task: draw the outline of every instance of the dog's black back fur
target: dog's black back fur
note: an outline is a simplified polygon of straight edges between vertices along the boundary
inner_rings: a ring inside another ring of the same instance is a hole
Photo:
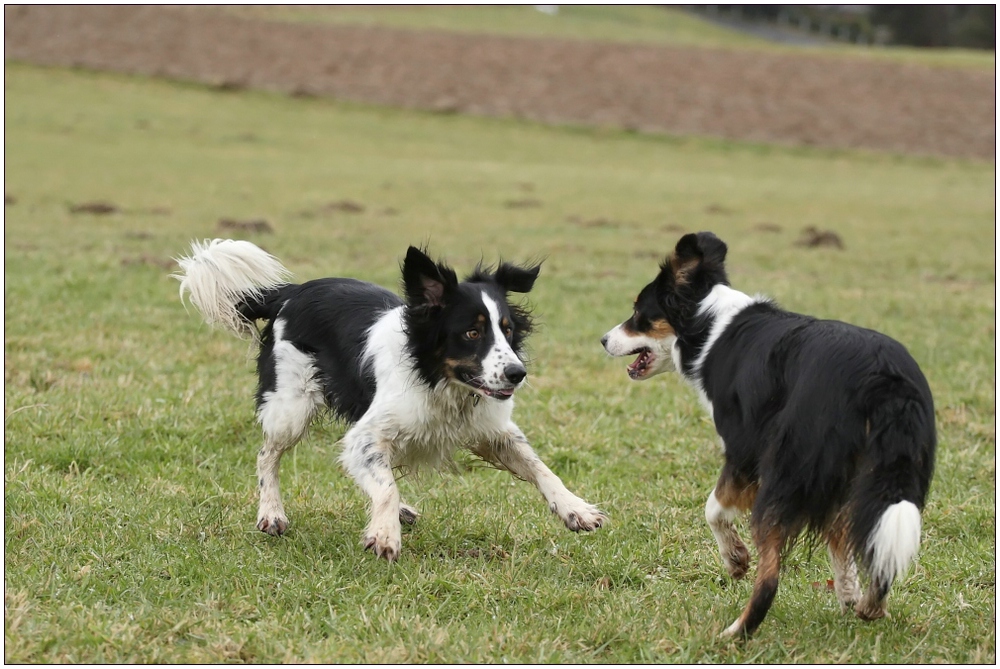
[[[274,392],[276,381],[273,329],[274,318],[279,314],[286,323],[286,338],[300,350],[313,356],[327,405],[340,417],[352,422],[359,420],[369,407],[376,391],[372,371],[360,364],[367,340],[367,332],[379,317],[389,310],[403,304],[402,299],[390,291],[376,285],[348,278],[325,278],[298,284],[287,284],[265,292],[259,299],[243,302],[239,311],[250,320],[260,319],[268,321],[262,331],[257,367],[259,381],[256,399],[259,408],[266,392]]]
[[[852,545],[862,549],[881,513],[889,505],[906,499],[923,508],[933,469],[936,438],[931,391],[917,364],[901,344],[877,332],[836,321],[820,320],[784,311],[769,303],[757,303],[739,312],[713,346],[701,366],[701,385],[713,405],[716,428],[726,444],[727,467],[745,481],[763,480],[753,508],[756,524],[766,527],[776,523],[789,529],[792,536],[807,528],[822,532],[845,503],[850,503]]]

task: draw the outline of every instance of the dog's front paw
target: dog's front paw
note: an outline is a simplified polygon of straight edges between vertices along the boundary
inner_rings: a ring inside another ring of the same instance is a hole
[[[287,517],[283,514],[265,514],[258,518],[257,529],[272,536],[282,536],[286,531],[289,523]]]
[[[553,509],[563,521],[567,528],[574,532],[587,531],[592,531],[600,527],[608,520],[608,516],[597,507],[580,500],[580,503],[564,509],[557,508]]]
[[[385,526],[378,528],[369,527],[364,536],[363,543],[365,550],[370,550],[380,557],[390,561],[394,561],[399,557],[401,550],[401,533],[398,523],[395,528]]]

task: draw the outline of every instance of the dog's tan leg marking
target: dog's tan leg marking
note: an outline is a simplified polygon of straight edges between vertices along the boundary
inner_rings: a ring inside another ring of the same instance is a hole
[[[723,633],[723,637],[750,636],[764,619],[773,601],[778,585],[782,551],[784,547],[785,537],[781,528],[771,528],[762,538],[755,530],[755,542],[759,555],[756,578],[751,598],[741,615]]]
[[[412,520],[416,520],[416,512],[410,507],[401,504],[401,500],[390,463],[391,443],[372,431],[356,426],[345,435],[342,460],[349,473],[371,500],[371,517],[362,539],[364,548],[389,561],[397,560],[401,551],[401,519],[412,514]]]
[[[752,505],[757,489],[757,484],[748,484],[724,472],[720,477],[716,487],[710,495],[705,508],[705,516],[718,545],[722,560],[730,576],[735,579],[742,579],[748,571],[750,558],[748,550],[739,535],[733,522],[739,512],[747,511]]]
[[[607,515],[595,506],[585,501],[569,491],[558,476],[553,473],[540,459],[530,446],[520,429],[511,422],[506,433],[496,439],[477,445],[472,449],[475,454],[489,462],[536,486],[548,504],[550,510],[562,520],[568,529],[575,531],[591,531],[602,526],[608,519]]]
[[[835,520],[827,534],[827,545],[834,576],[834,589],[842,611],[846,613],[854,609],[861,597],[861,586],[859,581],[856,563],[848,539],[847,516],[842,513]]]

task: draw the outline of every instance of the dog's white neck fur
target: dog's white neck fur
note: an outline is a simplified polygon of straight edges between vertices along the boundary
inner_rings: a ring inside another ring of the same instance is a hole
[[[691,371],[683,376],[697,391],[703,404],[712,416],[713,408],[703,388],[701,369],[713,346],[738,313],[752,305],[768,299],[759,295],[751,297],[724,284],[717,284],[701,302],[696,315],[699,317],[708,316],[712,318],[712,325],[705,343],[692,364]],[[675,342],[672,353],[677,370],[683,369],[679,347]]]
[[[509,426],[514,406],[513,398],[503,401],[471,395],[469,387],[447,379],[430,388],[422,381],[406,348],[407,343],[403,322],[403,306],[387,311],[371,327],[362,365],[371,365],[376,381],[376,393],[370,408],[352,430],[373,429],[391,439],[396,448],[393,465],[438,465],[449,460],[456,449],[466,446],[491,434],[500,434]]]

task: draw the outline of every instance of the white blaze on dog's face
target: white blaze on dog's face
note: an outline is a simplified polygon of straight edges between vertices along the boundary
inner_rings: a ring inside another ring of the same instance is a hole
[[[638,357],[626,369],[632,380],[644,380],[661,373],[675,370],[672,351],[677,336],[656,299],[654,282],[645,287],[635,301],[634,310],[631,317],[608,332],[601,340],[607,352],[615,357],[637,355]]]

